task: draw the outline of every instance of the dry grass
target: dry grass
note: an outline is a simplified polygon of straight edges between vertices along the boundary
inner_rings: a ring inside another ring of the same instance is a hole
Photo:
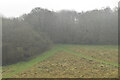
[[[115,46],[102,46],[104,45],[98,46],[91,46],[83,45],[85,46],[75,45],[60,45],[56,47],[58,48],[54,48],[54,50],[46,52],[48,53],[43,55],[45,56],[41,57],[41,56],[35,59],[28,62],[15,64],[11,66],[9,66],[3,67],[3,75],[6,76],[10,76],[13,78],[117,78],[118,76],[118,67],[111,64],[117,64],[118,62],[118,48]],[[50,58],[49,55],[52,55]],[[81,54],[83,55],[85,56],[81,56]],[[45,58],[42,60],[40,59]],[[110,63],[111,65],[108,64]],[[21,65],[24,64],[26,65]],[[54,56],[53,54],[54,52]],[[47,55],[47,59],[46,57]],[[12,72],[12,76],[11,74]],[[91,57],[93,58],[90,58]],[[30,66],[32,67],[29,67]],[[19,70],[20,69],[22,70]]]
[[[71,54],[65,52],[61,52],[59,53],[58,53],[52,57],[39,63],[35,65],[31,68],[27,70],[25,70],[25,71],[15,75],[14,77],[19,78],[116,78],[118,75],[118,71],[117,67],[115,67],[108,65],[103,64],[93,61],[88,60]]]
[[[116,63],[117,65],[118,61],[118,48],[114,47],[108,47],[110,48],[103,46],[91,46],[93,47],[89,46],[83,46],[85,47],[81,46],[76,47],[68,48],[71,50],[79,53],[85,55],[95,58],[101,60],[113,63]]]

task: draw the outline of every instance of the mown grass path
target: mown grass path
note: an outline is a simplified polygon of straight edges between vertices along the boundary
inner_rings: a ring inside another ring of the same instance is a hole
[[[64,45],[62,48],[63,51],[76,55],[86,59],[91,60],[105,64],[117,67],[119,67],[120,65],[117,65],[119,64],[109,62],[95,58],[85,55],[84,55],[81,53],[76,52],[68,48],[74,47],[71,45]],[[107,48],[113,48],[113,46],[107,46]],[[87,47],[86,44],[85,46]],[[91,47],[93,47],[92,45]],[[106,47],[105,45],[104,47]],[[74,46],[75,46],[75,45],[74,44]],[[90,47],[89,46],[89,48],[90,48]]]
[[[49,51],[48,51],[41,55],[37,57],[36,58],[26,62],[21,62],[17,64],[14,64],[9,66],[3,67],[3,72],[6,71],[8,71],[4,73],[6,74],[3,74],[3,78],[10,78],[16,74],[21,72],[27,69],[32,67],[34,65],[46,59],[47,59],[47,58],[52,56],[60,51],[66,52],[72,54],[79,56],[88,60],[91,60],[105,64],[113,66],[118,67],[118,64],[113,63],[101,60],[100,60],[96,58],[91,57],[86,55],[84,55],[81,53],[76,52],[69,49],[71,46],[69,45],[65,46],[67,45],[58,45],[56,46],[52,49]]]
[[[1,76],[4,78],[10,78],[14,75],[18,73],[31,67],[39,62],[40,62],[48,58],[49,57],[53,56],[56,52],[60,51],[61,49],[58,45],[56,48],[55,46],[52,50],[48,51],[37,57],[36,58],[26,62],[22,62],[8,66],[3,67],[2,71],[3,69],[3,72],[7,70],[9,72],[7,72]]]
[[[63,48],[62,50],[69,53],[82,57],[86,59],[91,60],[105,64],[110,65],[117,67],[118,67],[118,64],[113,63],[109,62],[108,62],[94,58],[93,58],[89,56],[84,55],[73,51],[72,50]]]

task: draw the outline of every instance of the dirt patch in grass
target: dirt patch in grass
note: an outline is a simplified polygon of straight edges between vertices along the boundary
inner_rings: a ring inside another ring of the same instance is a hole
[[[24,71],[13,76],[15,78],[117,78],[118,76],[118,68],[113,66],[107,65],[97,62],[90,60],[85,59],[75,55],[61,51],[62,52],[60,52],[49,58],[48,59],[41,62],[40,62],[32,67]]]

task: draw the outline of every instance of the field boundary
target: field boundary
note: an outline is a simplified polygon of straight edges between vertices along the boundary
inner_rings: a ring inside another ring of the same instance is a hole
[[[105,64],[110,65],[115,67],[119,67],[120,65],[113,63],[108,62],[94,58],[93,58],[89,56],[84,55],[77,52],[71,50],[64,47],[65,48],[62,48],[63,51],[76,55],[82,57],[86,59],[91,60]]]
[[[11,67],[16,69],[18,70],[14,70],[16,71],[14,72],[9,73],[4,76],[1,77],[4,78],[10,78],[14,75],[29,68],[38,63],[44,60],[45,60],[50,57],[54,55],[56,52],[61,51],[61,48],[59,47],[55,47],[57,48],[53,48],[52,50],[46,52],[39,56],[34,59],[31,60],[27,62],[21,62],[17,64],[14,64],[6,67]]]
[[[13,75],[14,77],[14,75],[23,71],[30,68],[36,64],[44,60],[45,60],[50,57],[55,56],[53,55],[59,52],[59,51],[63,51],[74,55],[79,56],[88,60],[92,60],[97,62],[101,62],[99,63],[110,65],[115,67],[119,67],[119,65],[115,63],[108,62],[101,60],[88,56],[81,53],[77,52],[74,51],[69,49],[70,45],[69,47],[64,45],[57,45],[50,50],[46,52],[45,52],[41,55],[37,57],[36,58],[26,62],[22,62],[15,64],[7,66],[5,67],[8,68],[12,68],[10,69],[15,71],[8,73],[3,76],[3,78],[12,78]]]

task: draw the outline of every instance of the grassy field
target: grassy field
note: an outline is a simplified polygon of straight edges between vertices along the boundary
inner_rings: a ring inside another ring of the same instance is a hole
[[[105,45],[89,45],[91,46],[85,45],[57,45],[52,49],[37,57],[36,58],[26,62],[22,62],[15,64],[3,67],[3,69],[2,73],[4,78],[117,78],[118,76],[118,48],[117,46]]]

